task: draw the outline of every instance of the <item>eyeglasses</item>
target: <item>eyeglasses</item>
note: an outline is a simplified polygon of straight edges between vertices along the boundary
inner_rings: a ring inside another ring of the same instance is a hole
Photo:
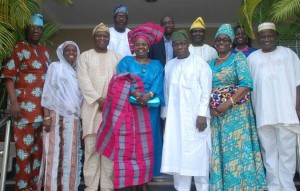
[[[187,45],[189,43],[185,42],[175,42],[177,43],[172,43],[172,45],[174,48],[178,48],[179,46],[182,47]]]
[[[227,42],[231,42],[231,39],[229,38],[219,38],[219,37],[215,39],[215,42],[222,42],[220,41]]]
[[[125,19],[129,17],[126,15],[115,15],[115,18],[120,19]]]

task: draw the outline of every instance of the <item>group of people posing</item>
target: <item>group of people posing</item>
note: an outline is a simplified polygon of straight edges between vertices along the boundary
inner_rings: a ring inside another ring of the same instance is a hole
[[[78,190],[82,165],[81,160],[83,153],[80,140],[84,141],[84,152],[83,173],[86,191],[106,191],[121,190],[128,187],[132,191],[148,191],[147,183],[162,173],[173,175],[175,190],[180,191],[190,191],[193,177],[197,191],[233,191],[237,190],[252,191],[266,190],[275,191],[296,191],[293,179],[296,167],[296,137],[300,130],[299,120],[300,114],[300,59],[291,49],[276,45],[277,34],[275,24],[270,22],[261,23],[258,27],[258,39],[262,49],[252,48],[243,28],[239,26],[233,29],[230,24],[222,24],[215,35],[214,48],[204,43],[206,27],[202,17],[197,18],[192,24],[188,33],[184,30],[176,30],[173,18],[169,16],[162,17],[160,24],[146,23],[130,30],[126,27],[128,19],[128,8],[122,4],[114,8],[114,26],[109,28],[102,22],[92,30],[93,48],[81,54],[77,43],[67,40],[56,49],[59,61],[51,63],[48,51],[45,47],[39,44],[43,29],[43,17],[39,14],[32,15],[32,24],[26,28],[26,41],[18,42],[7,60],[1,76],[4,80],[9,96],[17,156],[16,161],[16,191],[33,191],[43,189],[49,191],[74,191]]]

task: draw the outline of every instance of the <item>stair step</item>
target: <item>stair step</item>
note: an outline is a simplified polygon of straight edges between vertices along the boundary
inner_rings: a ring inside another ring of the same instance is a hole
[[[169,181],[153,181],[148,183],[149,186],[167,186],[172,185],[173,187],[173,181],[171,180],[167,180]],[[10,181],[6,181],[6,185],[15,185],[15,181],[13,180],[8,180]],[[294,182],[296,186],[300,186],[300,181],[298,180],[299,181],[294,181]],[[80,185],[84,185],[84,183],[85,182],[81,181]]]

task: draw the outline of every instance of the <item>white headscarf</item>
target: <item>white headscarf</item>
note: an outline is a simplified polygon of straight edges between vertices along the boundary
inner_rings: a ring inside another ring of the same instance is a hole
[[[48,109],[53,110],[62,116],[67,117],[78,119],[80,115],[80,108],[83,97],[81,92],[79,86],[77,75],[75,70],[78,60],[79,62],[80,51],[76,43],[72,41],[66,41],[57,48],[57,55],[60,61],[51,63],[48,69],[44,86],[43,91],[41,105]],[[77,49],[77,57],[75,61],[71,66],[66,60],[63,55],[63,51],[66,46],[71,44],[75,45]]]

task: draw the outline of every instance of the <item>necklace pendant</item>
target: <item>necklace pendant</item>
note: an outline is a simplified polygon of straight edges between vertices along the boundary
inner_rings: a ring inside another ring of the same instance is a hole
[[[146,71],[146,65],[144,64],[142,64],[142,72],[145,73]]]

